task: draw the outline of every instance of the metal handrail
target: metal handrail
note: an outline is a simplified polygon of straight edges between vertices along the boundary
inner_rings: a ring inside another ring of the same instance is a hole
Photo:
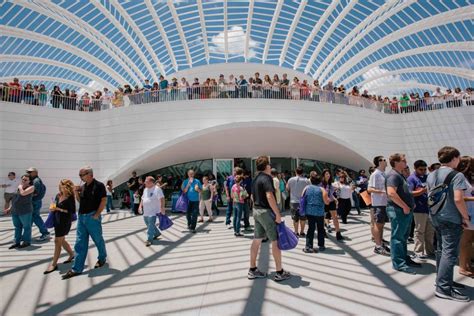
[[[239,86],[235,84],[223,84],[211,86],[205,85],[179,86],[171,86],[165,89],[144,89],[127,93],[118,90],[113,93],[101,94],[97,93],[91,96],[86,93],[81,96],[66,95],[58,91],[53,92],[13,88],[15,87],[0,86],[0,100],[10,102],[29,104],[60,109],[90,112],[99,111],[128,106],[152,103],[192,100],[223,99],[265,99],[300,100],[313,102],[332,103],[365,108],[388,114],[400,114],[436,110],[474,105],[474,100],[471,94],[440,96],[442,97],[428,97],[412,100],[408,99],[394,100],[385,99],[383,101],[309,87],[292,86],[277,87],[269,85],[251,85]]]

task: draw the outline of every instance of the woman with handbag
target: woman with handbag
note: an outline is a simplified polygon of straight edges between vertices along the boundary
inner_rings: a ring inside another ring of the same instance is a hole
[[[57,270],[57,263],[63,247],[69,255],[69,258],[62,263],[70,263],[74,258],[74,253],[71,247],[65,238],[68,234],[71,227],[73,216],[76,211],[74,192],[74,183],[70,180],[64,179],[59,182],[59,192],[56,197],[55,202],[50,204],[50,212],[54,212],[54,217],[55,245],[52,263],[51,263],[46,271],[44,271],[44,274],[48,274],[56,270]]]

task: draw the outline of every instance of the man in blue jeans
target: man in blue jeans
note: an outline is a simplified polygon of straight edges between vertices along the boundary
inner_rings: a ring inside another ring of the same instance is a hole
[[[437,269],[435,297],[452,300],[462,302],[469,302],[469,297],[462,294],[459,290],[465,286],[453,281],[453,272],[459,253],[459,245],[463,228],[468,226],[469,221],[469,217],[464,199],[464,190],[468,189],[463,173],[453,171],[458,165],[460,161],[460,153],[456,148],[447,146],[440,149],[438,153],[438,159],[442,165],[439,169],[429,174],[427,181],[428,189],[431,190],[438,185],[443,184],[449,175],[452,181],[449,181],[448,192],[444,203],[436,214],[430,213],[430,217],[436,232],[437,242],[436,259]]]
[[[391,221],[391,239],[390,243],[391,253],[392,265],[395,270],[411,274],[417,274],[410,266],[420,267],[422,265],[415,262],[410,259],[407,253],[407,241],[411,224],[413,217],[414,200],[409,188],[406,180],[402,173],[407,166],[405,155],[397,153],[390,156],[389,161],[392,168],[386,177],[386,190],[388,199],[387,204],[387,214]]]
[[[94,179],[92,167],[84,167],[79,172],[79,177],[86,183],[81,187],[75,187],[75,195],[76,199],[80,204],[79,211],[79,215],[77,223],[77,236],[75,246],[75,250],[76,256],[71,270],[64,274],[62,278],[66,280],[82,273],[84,269],[85,262],[88,251],[89,237],[91,237],[98,251],[98,260],[94,268],[100,268],[105,264],[107,255],[106,251],[105,242],[103,238],[101,220],[101,213],[105,207],[106,203],[106,190],[104,184]]]
[[[182,190],[186,195],[188,199],[188,207],[186,215],[187,219],[187,224],[188,228],[192,233],[196,233],[197,220],[199,209],[199,194],[202,189],[202,185],[199,180],[194,178],[194,172],[191,168],[188,173],[188,178],[183,183],[181,187]]]
[[[40,241],[44,241],[49,239],[50,235],[45,225],[43,220],[40,215],[40,211],[42,206],[42,200],[44,197],[46,192],[46,188],[39,177],[37,169],[33,167],[28,168],[30,169],[25,170],[30,177],[32,183],[35,189],[32,200],[33,210],[32,217],[32,221],[38,228],[41,234],[41,236],[37,239]]]
[[[235,183],[235,176],[239,175],[243,177],[243,169],[239,167],[235,167],[232,175],[228,177],[227,178],[224,185],[225,185],[225,190],[227,198],[227,203],[226,218],[225,223],[228,229],[232,229],[233,227],[231,224],[231,219],[233,211],[233,204],[232,195],[231,193],[232,187]]]

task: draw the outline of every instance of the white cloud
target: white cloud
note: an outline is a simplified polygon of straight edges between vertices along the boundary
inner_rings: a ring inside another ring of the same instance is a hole
[[[382,75],[391,72],[378,66],[377,66],[364,73],[362,76],[365,81],[375,77],[377,77],[377,79],[372,80],[363,85],[360,89],[362,91],[367,90],[371,93],[375,93],[379,95],[390,96],[394,95],[398,95],[401,91],[405,91],[408,89],[406,87],[412,84],[415,86],[419,82],[416,80],[402,80],[400,75],[385,75],[382,77],[378,77]],[[403,87],[396,87],[401,85]]]
[[[241,26],[231,26],[228,30],[227,34],[228,38],[228,51],[229,55],[244,55],[245,51],[246,34]],[[225,54],[225,36],[224,32],[221,32],[216,35],[212,37],[209,43],[210,49],[213,52],[218,53]],[[249,54],[248,58],[252,58],[256,56],[255,48],[259,48],[260,43],[256,41],[249,37]]]

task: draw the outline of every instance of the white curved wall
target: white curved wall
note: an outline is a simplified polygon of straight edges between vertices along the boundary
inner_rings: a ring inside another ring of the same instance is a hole
[[[224,158],[264,154],[318,159],[332,162],[355,169],[368,167],[373,157],[380,154],[388,156],[392,152],[405,152],[410,162],[420,158],[430,163],[435,162],[437,149],[445,145],[452,145],[460,149],[462,153],[472,155],[474,151],[473,128],[474,108],[463,108],[398,115],[388,115],[370,110],[342,105],[283,100],[227,99],[223,100],[201,100],[139,105],[95,113],[86,113],[35,107],[28,105],[0,103],[0,176],[6,176],[9,170],[20,174],[29,166],[37,167],[48,188],[48,197],[55,193],[58,180],[65,177],[78,181],[78,169],[84,165],[90,165],[95,169],[96,177],[102,181],[111,178],[118,184],[127,178],[130,171],[135,169],[142,173],[172,164],[203,158]],[[234,144],[231,138],[236,135],[247,140],[243,145]]]

